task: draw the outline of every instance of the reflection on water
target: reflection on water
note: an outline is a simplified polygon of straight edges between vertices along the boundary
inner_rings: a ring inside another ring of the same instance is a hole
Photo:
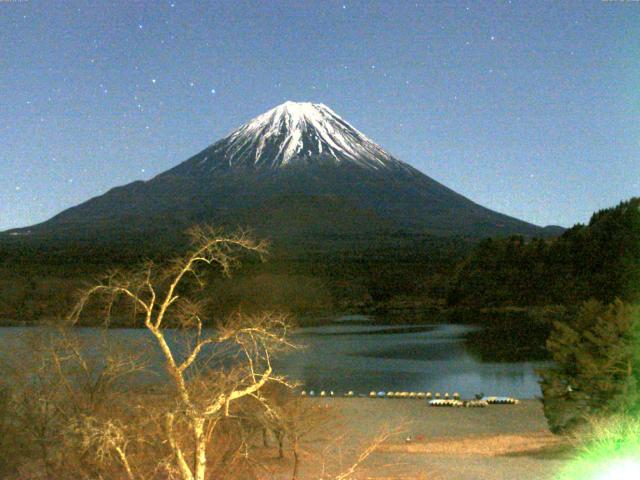
[[[367,325],[363,317],[358,317],[354,325],[344,319],[331,325],[303,329],[293,338],[297,343],[306,345],[304,349],[289,354],[277,363],[281,372],[298,381],[307,389],[322,390],[333,390],[339,393],[349,390],[364,393],[374,390],[450,392],[457,391],[464,397],[471,397],[478,392],[490,395],[511,395],[523,398],[531,398],[541,395],[534,369],[543,366],[544,362],[483,362],[466,349],[463,336],[475,327],[456,325],[400,326]]]
[[[372,390],[451,392],[455,391],[468,398],[480,392],[490,395],[510,395],[522,398],[531,398],[541,395],[534,369],[545,365],[545,362],[487,362],[472,354],[465,346],[464,336],[476,327],[443,324],[415,326],[381,325],[364,316],[339,317],[330,325],[303,328],[294,333],[292,341],[305,348],[277,357],[274,363],[277,373],[286,375],[307,389],[332,390],[339,394],[352,390],[358,393],[367,393]],[[147,365],[155,372],[147,381],[155,382],[163,377],[160,353],[145,329],[113,329],[108,332],[108,336],[123,344],[143,346]],[[0,330],[0,352],[10,352],[8,345],[30,329],[21,327],[9,327]],[[98,340],[99,330],[85,327],[78,332],[90,343]],[[178,346],[180,339],[176,332],[168,332],[168,339],[172,346]]]
[[[432,331],[435,327],[430,325],[408,326],[380,326],[377,328],[371,328],[367,329],[360,327],[355,329],[351,328],[347,328],[344,324],[337,326],[317,327],[313,328],[309,327],[296,332],[299,337],[306,336],[327,336],[350,335],[386,335],[398,333],[406,333]]]

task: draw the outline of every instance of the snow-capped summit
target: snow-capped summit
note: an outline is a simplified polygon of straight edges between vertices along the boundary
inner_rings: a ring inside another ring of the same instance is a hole
[[[94,240],[138,238],[162,243],[169,238],[181,238],[184,230],[194,223],[207,223],[229,227],[249,227],[259,234],[284,242],[314,245],[330,244],[357,245],[383,238],[390,232],[402,232],[402,239],[407,235],[447,235],[484,236],[517,234],[538,235],[545,233],[541,228],[482,207],[392,156],[323,104],[286,102],[252,119],[227,136],[181,163],[146,182],[139,181],[119,187],[61,213],[42,224],[11,232],[45,237]]]
[[[252,119],[212,146],[210,156],[202,160],[202,166],[209,164],[212,170],[222,166],[233,167],[276,168],[295,164],[314,162],[352,163],[368,169],[403,168],[407,166],[393,157],[344,120],[326,105],[318,103],[288,101]]]

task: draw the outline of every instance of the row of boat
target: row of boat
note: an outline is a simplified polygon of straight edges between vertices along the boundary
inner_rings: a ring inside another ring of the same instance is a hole
[[[455,392],[451,395],[446,391],[442,396],[439,391],[434,394],[429,392],[371,391],[367,397],[371,398],[415,399],[420,400],[427,400],[430,406],[439,407],[484,407],[491,404],[518,404],[519,400],[513,397],[497,396],[476,396],[476,399],[470,400],[462,400],[459,393]],[[332,397],[336,396],[334,391],[327,391],[323,390],[317,393],[313,390],[302,390],[299,395],[313,397]],[[366,395],[361,394],[357,394],[353,391],[348,391],[342,396],[347,397],[366,397]]]

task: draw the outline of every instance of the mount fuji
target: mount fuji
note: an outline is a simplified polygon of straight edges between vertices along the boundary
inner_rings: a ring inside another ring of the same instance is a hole
[[[321,242],[325,239],[374,238],[394,232],[409,235],[463,236],[476,237],[516,234],[528,236],[547,236],[555,232],[482,207],[394,157],[352,126],[323,104],[286,102],[249,121],[222,139],[180,164],[148,181],[138,181],[118,187],[67,210],[40,224],[7,232],[11,235],[61,240],[106,241],[128,241],[134,238],[154,243],[177,239],[187,227],[195,223],[209,223],[227,228],[248,227],[259,236],[266,236],[281,242]]]

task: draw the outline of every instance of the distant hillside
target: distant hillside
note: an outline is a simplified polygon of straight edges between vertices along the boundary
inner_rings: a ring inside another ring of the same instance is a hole
[[[573,304],[592,298],[608,303],[617,297],[631,301],[640,300],[640,198],[633,198],[612,208],[605,209],[593,214],[588,225],[579,224],[568,230],[556,239],[528,241],[520,236],[482,241],[458,268],[448,292],[448,302],[453,305],[481,306]]]

